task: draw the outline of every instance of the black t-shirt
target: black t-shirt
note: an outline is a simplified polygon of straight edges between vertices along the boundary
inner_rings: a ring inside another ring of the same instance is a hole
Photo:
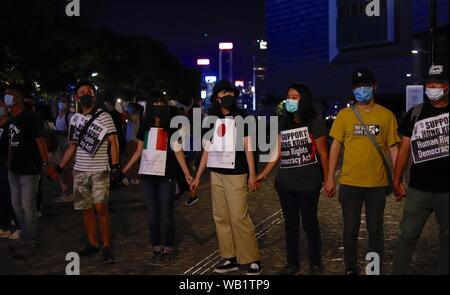
[[[236,175],[247,174],[249,173],[249,169],[246,157],[245,151],[236,151],[235,162],[234,169],[214,168],[209,168],[211,171],[222,174],[231,175]],[[221,119],[234,117],[241,116],[244,120],[247,116],[247,113],[243,110],[235,108],[230,114],[226,115],[219,113],[211,113],[209,114],[214,115]],[[243,137],[240,138],[236,137],[236,141],[243,141],[244,137],[248,137],[248,127],[246,124],[243,133]],[[236,133],[239,135],[239,132]]]
[[[410,181],[409,186],[424,191],[438,193],[449,192],[449,133],[449,106],[442,108],[434,108],[429,101],[425,102],[421,113],[414,124],[411,117],[414,108],[410,110],[400,122],[398,130],[401,135],[411,139],[411,151],[413,162],[410,172]]]
[[[9,141],[11,149],[9,168],[13,173],[24,175],[39,174],[41,173],[42,162],[36,141],[36,138],[44,137],[43,123],[38,118],[32,111],[26,109],[16,116],[11,118],[9,126]]]
[[[140,174],[145,178],[154,180],[159,181],[165,181],[170,179],[172,180],[176,178],[176,171],[175,167],[179,167],[176,159],[175,154],[171,147],[170,143],[170,139],[173,134],[178,130],[176,129],[170,128],[166,130],[167,132],[167,155],[165,169],[165,176],[147,175]],[[145,142],[146,134],[152,126],[147,122],[143,122],[139,127],[136,138],[141,141]]]
[[[8,140],[9,127],[9,123],[7,122],[2,125],[0,125],[0,159],[4,159],[7,158],[8,152],[8,148],[9,142],[8,144],[9,138]]]
[[[281,139],[281,162],[277,172],[275,180],[280,185],[289,190],[296,191],[311,191],[320,189],[323,181],[323,176],[321,164],[316,145],[315,140],[327,135],[327,130],[322,120],[319,117],[313,118],[306,128],[301,126],[293,120],[292,116],[286,116],[281,121],[279,125],[279,131]]]

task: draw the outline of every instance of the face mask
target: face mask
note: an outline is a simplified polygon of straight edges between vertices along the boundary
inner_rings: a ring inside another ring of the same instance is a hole
[[[59,102],[58,105],[58,109],[61,110],[65,110],[67,106],[67,103],[65,103]]]
[[[6,112],[6,108],[4,107],[0,107],[0,117],[2,117]]]
[[[286,99],[285,104],[286,111],[290,113],[293,113],[298,111],[298,107],[299,103],[297,100],[290,99]]]
[[[11,108],[14,104],[14,96],[6,94],[4,96],[4,100],[6,107]]]
[[[236,100],[234,96],[228,95],[229,96],[225,96],[219,99],[221,99],[221,107],[225,109],[229,109],[235,104],[235,100]]]
[[[428,98],[432,101],[437,101],[441,99],[444,95],[445,93],[444,88],[426,88],[426,92],[425,92]]]
[[[80,97],[80,105],[83,107],[88,108],[92,106],[93,102],[93,96],[89,95],[82,95],[84,96]]]
[[[373,88],[371,87],[358,87],[353,90],[353,93],[355,98],[358,102],[366,104],[367,103],[369,103],[373,96]]]
[[[151,110],[152,117],[154,118],[158,117],[162,126],[165,126],[169,119],[169,115],[167,107],[165,106],[157,105],[159,106],[153,106]]]

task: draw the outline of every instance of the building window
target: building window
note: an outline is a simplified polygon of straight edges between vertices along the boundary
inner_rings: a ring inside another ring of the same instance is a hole
[[[394,41],[394,0],[378,0],[380,5],[380,16],[375,16],[369,17],[366,13],[366,6],[373,1],[370,0],[329,0],[329,15],[330,19],[329,23],[330,35],[330,60],[341,51],[361,47],[390,43]]]

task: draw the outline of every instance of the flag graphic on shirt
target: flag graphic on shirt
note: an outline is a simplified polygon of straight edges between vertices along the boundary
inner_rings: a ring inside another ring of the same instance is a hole
[[[214,135],[212,140],[211,147],[208,153],[208,159],[207,166],[211,168],[217,168],[234,169],[235,164],[236,148],[236,130],[235,123],[233,119],[218,119],[215,124]]]
[[[168,134],[164,129],[160,128],[151,128],[145,135],[144,145],[144,149],[142,153],[139,173],[147,175],[164,176],[166,171],[167,150],[168,146]]]

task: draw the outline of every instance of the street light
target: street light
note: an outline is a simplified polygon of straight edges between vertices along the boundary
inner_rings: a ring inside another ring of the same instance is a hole
[[[430,53],[430,52],[425,50],[419,49],[414,49],[410,51],[412,52],[411,53],[415,55],[420,54],[424,54],[429,55]]]
[[[97,72],[93,72],[91,75],[91,77],[95,77],[99,75],[98,74]]]
[[[234,46],[232,42],[223,42],[219,43],[219,50],[232,50]]]
[[[200,66],[206,66],[210,65],[210,59],[197,59],[197,65]]]
[[[407,77],[409,78],[413,76],[411,73],[407,73],[406,76]]]

